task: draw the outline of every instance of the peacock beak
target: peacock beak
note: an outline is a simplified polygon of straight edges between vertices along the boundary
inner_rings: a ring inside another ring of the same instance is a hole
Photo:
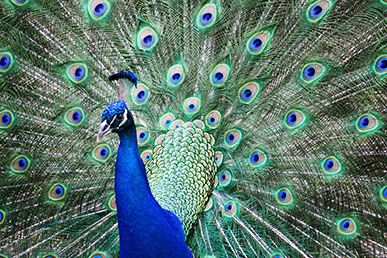
[[[97,135],[97,142],[100,142],[102,138],[108,134],[113,130],[107,122],[107,120],[104,120],[101,125],[100,128],[99,133]]]

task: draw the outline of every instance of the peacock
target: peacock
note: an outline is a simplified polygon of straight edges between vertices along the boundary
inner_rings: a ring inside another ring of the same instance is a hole
[[[94,258],[133,257],[271,257],[387,257],[387,0],[135,0],[0,0],[0,258],[23,257],[57,258],[78,257]]]

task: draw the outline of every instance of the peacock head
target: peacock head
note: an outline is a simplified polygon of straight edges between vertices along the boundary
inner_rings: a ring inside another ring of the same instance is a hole
[[[133,126],[134,126],[134,122],[133,117],[131,113],[127,107],[125,101],[117,100],[108,105],[103,112],[101,121],[101,125],[100,130],[97,136],[97,141],[99,141],[105,136],[111,132],[119,133]]]

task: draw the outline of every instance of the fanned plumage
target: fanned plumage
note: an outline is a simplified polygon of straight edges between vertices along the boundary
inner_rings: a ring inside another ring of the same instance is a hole
[[[387,240],[385,230],[387,223],[386,134],[387,104],[387,2],[383,0],[260,1],[246,0],[182,1],[178,0],[148,1],[100,0],[84,1],[2,0],[0,4],[0,147],[0,231],[0,257],[118,257],[119,239],[114,188],[114,169],[119,140],[115,135],[96,143],[102,110],[117,97],[125,100],[135,118],[140,152],[146,166],[153,193],[162,206],[172,205],[186,229],[186,242],[195,257],[383,257],[387,255]],[[137,89],[126,80],[110,82],[109,75],[130,70],[137,76]],[[187,198],[205,186],[213,186],[211,197],[204,194],[198,203]],[[183,144],[192,142],[206,142],[206,153]],[[193,125],[200,134],[180,137],[179,132]],[[194,180],[204,170],[208,181],[204,183]],[[176,199],[175,189],[187,191]],[[170,142],[175,145],[168,154]],[[187,181],[178,181],[186,175]]]

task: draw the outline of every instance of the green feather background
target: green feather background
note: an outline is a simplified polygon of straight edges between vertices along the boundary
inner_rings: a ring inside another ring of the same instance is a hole
[[[0,122],[0,253],[6,257],[44,257],[49,254],[59,257],[117,257],[119,239],[116,213],[111,201],[114,194],[114,168],[119,139],[115,136],[108,137],[103,143],[96,143],[102,110],[116,98],[116,89],[128,87],[132,95],[126,101],[136,120],[137,129],[141,127],[149,134],[149,139],[140,145],[140,151],[154,156],[157,138],[171,130],[160,121],[168,112],[183,123],[202,121],[204,131],[214,138],[213,153],[219,153],[216,171],[211,172],[208,179],[214,186],[210,203],[199,218],[185,218],[191,222],[186,241],[195,257],[331,257],[384,257],[387,253],[387,198],[383,194],[387,186],[386,167],[387,73],[377,69],[378,60],[387,55],[387,2],[380,0],[327,0],[323,1],[247,0],[200,1],[196,0],[131,1],[115,0],[85,1],[1,0],[0,5],[0,57],[10,56],[10,67],[0,70],[0,115],[5,119]],[[108,75],[121,71],[135,72],[147,100],[140,103],[137,99],[139,93],[127,81],[109,82]],[[262,51],[255,52],[248,49],[249,41],[262,34],[268,35]],[[243,87],[252,83],[258,86],[253,100],[247,103],[240,99]],[[315,79],[308,80],[303,77],[303,71],[312,64],[318,64],[322,71]],[[309,13],[315,3],[330,6],[319,19],[312,20]],[[213,21],[208,25],[199,24],[202,10],[214,10]],[[302,123],[295,127],[287,125],[287,117],[295,110],[302,118]],[[193,97],[200,100],[200,108],[195,112],[187,112],[186,100]],[[90,5],[105,2],[106,12],[99,18],[94,16]],[[331,157],[341,169],[335,174],[324,170],[324,163]],[[219,67],[228,71],[224,81],[218,85],[211,80]],[[179,67],[184,80],[176,85],[171,82],[171,68]],[[207,117],[215,110],[221,115],[216,128],[208,126]],[[142,46],[143,31],[155,35],[152,47]],[[373,127],[364,131],[358,126],[363,115],[367,115]],[[81,80],[73,79],[71,71],[81,66],[87,70]],[[351,232],[343,232],[339,227],[347,219],[356,228]],[[226,137],[231,132],[241,137],[236,145],[228,144]],[[250,159],[258,149],[263,164],[257,167]],[[76,123],[69,120],[76,109],[82,118]],[[107,158],[101,158],[98,153],[105,146],[109,152]],[[20,156],[25,158],[27,165],[25,169],[18,168]],[[283,189],[291,199],[282,203],[280,196]],[[157,167],[153,160],[147,166],[148,172]],[[60,197],[55,191],[57,184],[64,193]],[[169,173],[180,175],[184,173],[183,168]],[[207,196],[202,199],[201,211],[208,200]],[[161,182],[154,180],[149,183],[157,186]]]

